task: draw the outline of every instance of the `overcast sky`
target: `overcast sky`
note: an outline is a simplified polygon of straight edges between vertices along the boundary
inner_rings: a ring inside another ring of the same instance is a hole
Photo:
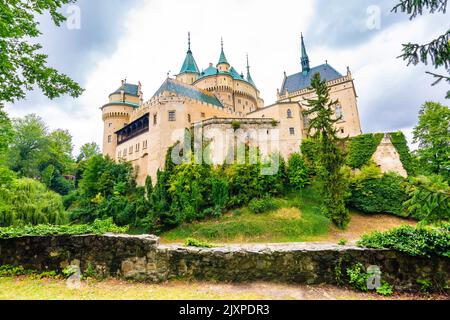
[[[417,120],[418,110],[425,101],[439,101],[448,105],[448,100],[444,99],[447,87],[444,83],[431,88],[432,79],[424,73],[431,68],[423,66],[407,67],[405,62],[396,58],[401,53],[402,43],[412,42],[427,43],[449,28],[449,14],[427,15],[411,21],[406,15],[389,13],[396,0],[276,0],[79,0],[77,4],[81,12],[79,29],[71,29],[64,25],[60,28],[53,26],[47,16],[40,17],[43,44],[49,57],[49,64],[78,81],[86,90],[78,100],[67,97],[50,101],[38,90],[30,93],[26,100],[7,106],[7,111],[14,117],[35,113],[42,117],[51,129],[67,128],[74,137],[75,153],[82,144],[93,141],[101,144],[103,125],[99,108],[107,102],[108,95],[120,86],[121,79],[125,78],[132,83],[142,82],[145,99],[149,99],[164,81],[168,72],[174,76],[180,69],[187,50],[187,32],[191,31],[193,52],[200,69],[206,69],[210,62],[216,64],[220,53],[220,37],[224,39],[225,52],[230,63],[240,72],[245,70],[245,55],[249,53],[252,76],[267,105],[275,101],[277,88],[281,86],[284,71],[290,74],[300,72],[300,33],[303,32],[312,66],[326,62],[345,75],[347,65],[352,70],[359,99],[359,109],[364,132],[404,130],[408,137]]]

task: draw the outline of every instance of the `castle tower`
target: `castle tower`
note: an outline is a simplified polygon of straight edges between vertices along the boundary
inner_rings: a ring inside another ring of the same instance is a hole
[[[304,41],[303,34],[301,34],[301,61],[302,71],[303,75],[307,75],[309,73],[310,69],[310,63],[309,58],[307,53],[306,48]]]
[[[117,136],[115,133],[129,123],[131,113],[137,108],[138,108],[143,100],[143,96],[140,83],[137,85],[127,83],[123,79],[121,86],[115,91],[109,95],[109,102],[101,107],[102,113],[102,118],[104,123],[103,144],[103,154],[108,156],[113,159],[116,159]]]
[[[246,78],[247,82],[248,82],[256,88],[256,86],[251,76],[250,71],[249,58],[247,53],[247,76]]]
[[[221,39],[221,52],[218,64],[217,63],[217,68],[219,72],[229,72],[230,68],[230,64],[229,64],[225,55],[224,50],[223,39]]]
[[[188,50],[183,64],[179,74],[176,77],[177,80],[186,84],[192,84],[199,78],[200,72],[197,65],[192,53],[191,48],[190,31],[188,34]]]

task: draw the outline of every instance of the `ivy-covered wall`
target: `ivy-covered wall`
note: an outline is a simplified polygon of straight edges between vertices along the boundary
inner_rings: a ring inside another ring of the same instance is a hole
[[[400,156],[400,159],[406,171],[407,171],[408,175],[414,175],[414,171],[413,162],[411,157],[410,152],[406,138],[402,131],[398,131],[400,132],[396,132],[390,133],[391,141],[392,143],[395,147]]]
[[[349,145],[348,164],[351,168],[355,169],[359,169],[363,166],[368,163],[375,152],[378,146],[381,142],[385,134],[380,133],[374,134],[370,133],[368,134],[364,134],[350,139]]]

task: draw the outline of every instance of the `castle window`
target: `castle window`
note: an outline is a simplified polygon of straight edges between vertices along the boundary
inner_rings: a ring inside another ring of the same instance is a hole
[[[129,148],[129,154],[133,154],[133,146],[132,146],[130,147]]]
[[[293,110],[289,109],[287,111],[287,118],[293,118],[292,111]]]
[[[135,151],[138,152],[139,152],[140,147],[140,143],[138,143],[137,145],[136,143]]]
[[[202,112],[201,115],[202,118],[206,118],[204,117],[206,116],[204,112]]]
[[[112,137],[110,134],[108,137],[108,143],[111,143],[112,141]]]
[[[345,131],[342,127],[340,130],[343,135],[345,132]]]
[[[187,115],[188,123],[191,123],[191,115],[189,114]]]
[[[147,140],[146,140],[144,141],[143,142],[143,149],[147,149]]]
[[[121,158],[122,154],[122,153],[120,150],[118,153],[118,158]]]
[[[343,112],[342,107],[341,105],[337,105],[336,108],[335,115],[336,113],[336,119],[340,119],[343,120]]]
[[[241,99],[238,99],[238,103],[241,104]]]
[[[176,121],[176,112],[174,111],[169,111],[168,113],[168,117],[169,121]]]
[[[295,135],[295,128],[290,128],[289,131],[290,131],[290,135]]]
[[[157,114],[154,114],[153,117],[153,125],[157,125]]]
[[[304,128],[308,128],[309,126],[309,120],[307,116],[305,115],[303,115],[303,120]]]
[[[108,123],[108,127],[111,128],[112,127],[112,123]]]

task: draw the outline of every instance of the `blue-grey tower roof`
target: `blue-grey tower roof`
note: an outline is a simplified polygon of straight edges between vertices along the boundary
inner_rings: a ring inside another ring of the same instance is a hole
[[[188,50],[184,62],[180,71],[180,74],[187,73],[195,73],[199,74],[200,72],[192,53],[191,48],[190,33],[188,33]]]
[[[307,53],[306,48],[304,41],[303,34],[301,34],[301,60],[302,72],[306,75],[310,70],[310,63],[309,58]]]
[[[225,64],[230,65],[227,60],[224,52],[223,39],[221,39],[221,52],[219,60],[218,65],[221,64]]]
[[[250,72],[250,68],[248,54],[247,55],[247,79],[246,77],[247,82],[248,82],[256,88],[256,86],[251,76]]]

